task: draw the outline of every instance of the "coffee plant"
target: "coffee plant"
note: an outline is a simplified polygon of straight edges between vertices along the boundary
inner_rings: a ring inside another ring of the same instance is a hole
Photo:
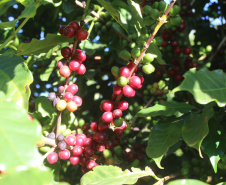
[[[88,0],[84,1],[74,0],[2,0],[0,4],[0,165],[0,185],[43,185],[47,184],[116,185],[130,184],[177,185],[221,185],[226,184],[226,108],[226,33],[226,0],[196,0]]]

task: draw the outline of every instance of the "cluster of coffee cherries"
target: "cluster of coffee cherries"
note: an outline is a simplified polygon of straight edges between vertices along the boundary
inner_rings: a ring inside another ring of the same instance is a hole
[[[78,96],[74,95],[76,94],[78,90],[78,86],[75,84],[69,84],[71,85],[63,86],[59,86],[57,95],[55,92],[53,92],[49,93],[48,97],[48,101],[49,100],[53,102],[53,107],[57,107],[55,108],[59,111],[63,111],[66,107],[69,111],[73,112],[77,110],[77,108],[81,106],[82,104],[82,98]]]
[[[83,26],[84,22],[80,23],[80,27],[77,21],[72,21],[67,25],[63,25],[65,26],[60,27],[59,32],[60,34],[69,38],[75,37],[76,35],[77,40],[81,40],[80,41],[87,39],[88,35],[88,32],[86,30],[82,30],[81,27]]]

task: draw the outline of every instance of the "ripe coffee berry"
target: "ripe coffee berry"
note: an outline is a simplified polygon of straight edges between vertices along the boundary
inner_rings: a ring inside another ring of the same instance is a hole
[[[71,146],[75,145],[76,141],[76,137],[72,135],[70,135],[66,137],[65,141],[67,144],[67,145]]]
[[[81,146],[85,145],[84,144],[85,139],[82,137],[80,137],[76,136],[76,145]]]
[[[74,60],[72,60],[69,64],[69,68],[73,71],[77,71],[80,67],[81,65],[78,61]]]
[[[191,53],[191,49],[187,47],[185,47],[183,51],[183,52],[185,55],[189,55]]]
[[[65,150],[67,146],[67,145],[64,141],[60,141],[57,145],[60,150]]]
[[[73,95],[77,93],[78,89],[78,86],[76,84],[72,84],[68,86],[66,90],[66,92],[71,92]]]
[[[68,58],[72,56],[71,55],[72,53],[70,48],[69,47],[65,47],[61,49],[61,53],[64,58]]]
[[[130,86],[133,88],[138,89],[142,88],[142,83],[141,78],[140,78],[137,76],[132,76],[129,81]]]
[[[75,146],[74,147],[72,150],[74,156],[78,156],[82,155],[83,152],[83,148],[80,146],[77,145]]]
[[[102,123],[98,124],[98,129],[100,132],[104,132],[108,130],[108,124],[101,122]]]
[[[122,111],[123,111],[127,109],[129,105],[128,102],[123,100],[124,101],[119,102],[117,108],[121,110]]]
[[[77,165],[79,162],[79,157],[75,156],[71,156],[70,159],[71,164],[73,165]]]
[[[122,89],[122,91],[125,96],[130,98],[135,96],[135,90],[129,85],[125,85]]]
[[[61,151],[60,151],[58,155],[59,155],[59,158],[65,160],[69,158],[70,156],[70,151],[66,149]]]
[[[96,122],[92,122],[90,126],[90,129],[95,132],[99,131],[98,130],[98,123]]]
[[[124,76],[124,77],[128,78],[130,74],[130,70],[126,67],[121,67],[119,70],[119,74],[120,76]]]
[[[68,66],[62,66],[59,70],[59,74],[64,77],[66,78],[70,76],[71,72],[71,71]]]
[[[177,47],[174,49],[174,53],[176,54],[180,54],[181,52],[181,48]]]
[[[120,127],[123,131],[124,130],[127,128],[127,124],[124,120],[123,123]]]
[[[120,95],[122,92],[122,87],[120,87],[120,86],[116,84],[113,88],[113,93],[116,95]]]
[[[76,30],[74,26],[69,25],[65,27],[63,31],[65,36],[69,38],[71,38],[75,36]]]
[[[68,24],[74,27],[76,31],[79,29],[79,25],[77,21],[72,21]]]
[[[84,156],[88,157],[88,158],[93,156],[94,154],[94,150],[93,149],[89,147],[85,147],[84,150]]]
[[[58,160],[58,154],[54,152],[50,153],[47,157],[47,161],[51,164],[53,164],[56,163]]]
[[[74,101],[79,108],[82,104],[82,98],[81,98],[78,96],[73,96],[72,101]]]
[[[67,26],[63,25],[65,26],[61,26],[59,29],[59,33],[64,36],[64,28]]]
[[[112,121],[113,120],[113,116],[112,112],[104,112],[102,116],[102,121],[106,123],[108,123]]]
[[[104,111],[112,111],[114,107],[114,103],[112,101],[108,100],[106,100],[105,102],[104,100],[102,107]]]
[[[96,166],[99,165],[93,160],[89,160],[86,166],[87,168],[91,170],[92,169]]]
[[[103,152],[105,149],[105,145],[100,143],[99,142],[96,146],[96,150],[99,152]]]
[[[115,109],[113,112],[113,116],[114,118],[118,118],[122,116],[122,111],[119,109]]]
[[[85,30],[79,30],[78,32],[77,30],[76,37],[78,40],[83,40],[87,39],[88,35],[88,32]]]
[[[84,147],[92,147],[93,143],[92,139],[90,138],[86,138],[84,141]]]
[[[120,128],[116,128],[114,131],[115,136],[118,137],[122,137],[124,133],[124,130]]]
[[[75,71],[80,75],[82,75],[86,72],[86,68],[84,64],[81,64],[78,70]]]
[[[82,51],[78,49],[76,49],[75,52],[74,56],[73,54],[73,59],[79,62],[84,62],[86,60],[86,56],[85,52]]]
[[[67,101],[71,101],[73,97],[73,94],[70,92],[66,92],[64,95],[64,100]]]

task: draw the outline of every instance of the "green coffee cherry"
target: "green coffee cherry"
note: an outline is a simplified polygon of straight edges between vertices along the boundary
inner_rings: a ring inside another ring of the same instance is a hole
[[[169,13],[170,16],[177,16],[175,15],[179,14],[180,10],[181,10],[180,6],[176,5],[174,5],[171,9]]]
[[[141,52],[140,53],[140,48],[138,47],[136,47],[131,50],[131,55],[134,59],[138,57],[139,57],[139,56]]]
[[[112,76],[119,77],[119,68],[117,66],[113,66],[111,69],[111,73],[114,75]]]
[[[126,77],[122,76],[120,76],[117,81],[117,84],[122,87],[126,85],[127,85],[128,81],[128,79]]]
[[[159,10],[155,9],[152,9],[150,15],[152,19],[156,20],[160,17],[160,13]]]
[[[155,19],[154,21],[151,17],[147,16],[145,17],[144,17],[143,21],[145,25],[146,26],[150,26],[155,23]]]
[[[150,53],[146,53],[143,58],[143,62],[146,63],[151,63],[154,59],[155,58],[153,54]]]
[[[170,20],[170,24],[173,26],[180,26],[180,25],[182,22],[182,18],[179,16],[175,17],[172,17]]]
[[[108,159],[112,157],[112,154],[110,150],[106,149],[103,151],[103,155],[105,159]]]
[[[120,52],[120,56],[123,60],[127,61],[131,59],[131,54],[126,50],[124,50]]]
[[[142,71],[146,74],[150,74],[154,72],[155,71],[155,67],[151,64],[147,64],[142,67]]]
[[[148,5],[145,5],[143,9],[143,11],[145,15],[149,15],[151,13],[152,7]]]
[[[167,9],[168,8],[168,4],[166,2],[162,1],[160,1],[158,5],[158,8],[160,12],[165,12]]]

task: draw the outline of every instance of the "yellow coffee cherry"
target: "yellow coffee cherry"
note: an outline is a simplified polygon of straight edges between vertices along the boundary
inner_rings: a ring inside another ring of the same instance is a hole
[[[67,106],[66,104],[67,109],[71,112],[73,112],[77,110],[77,104],[73,101],[67,102]]]
[[[66,108],[67,104],[65,100],[60,100],[60,102],[59,100],[56,106],[56,107],[58,111],[62,111]]]

